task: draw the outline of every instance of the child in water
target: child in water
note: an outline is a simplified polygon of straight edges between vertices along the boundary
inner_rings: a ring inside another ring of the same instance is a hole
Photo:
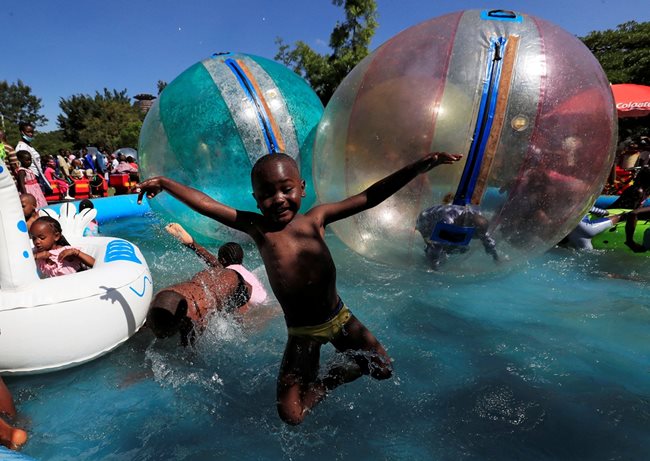
[[[243,313],[257,299],[266,299],[266,292],[260,293],[259,288],[264,289],[258,280],[258,287],[252,284],[239,272],[231,268],[225,268],[221,260],[195,241],[179,223],[170,223],[164,229],[175,237],[204,261],[208,267],[194,275],[191,279],[166,287],[156,293],[151,303],[146,323],[158,338],[167,338],[179,332],[181,345],[186,346],[193,344],[206,327],[210,316],[215,312],[219,311]]]
[[[277,383],[277,406],[280,417],[289,424],[300,424],[307,413],[333,389],[366,374],[378,379],[388,379],[392,374],[391,361],[383,347],[370,331],[353,315],[340,298],[336,286],[336,268],[324,238],[327,225],[378,205],[419,175],[441,164],[452,164],[462,156],[443,153],[431,153],[377,182],[364,191],[339,202],[315,206],[305,214],[298,213],[305,193],[305,183],[294,160],[286,154],[265,155],[256,162],[251,173],[253,194],[261,214],[235,209],[216,201],[202,192],[164,177],[154,177],[141,183],[138,201],[145,195],[150,199],[164,190],[197,211],[237,230],[245,232],[253,238],[262,256],[272,289],[283,310],[288,331],[288,337]],[[348,365],[331,367],[323,377],[318,376],[321,345],[331,342],[338,351],[350,355],[354,362]]]
[[[46,278],[74,273],[94,266],[94,258],[78,249],[71,246],[62,234],[61,226],[57,220],[48,216],[38,218],[32,225],[29,232],[34,245],[34,255],[39,272]]]
[[[87,225],[84,229],[83,234],[84,237],[91,236],[99,236],[99,226],[97,220],[93,218]],[[79,202],[78,209],[79,213],[86,209],[94,209],[94,205],[90,199],[84,199]]]
[[[24,193],[20,195],[21,206],[23,210],[24,216],[28,231],[35,220],[39,218],[36,201],[35,197],[31,194],[27,193]]]
[[[233,270],[239,273],[252,288],[252,293],[249,301],[252,305],[263,303],[267,298],[267,294],[265,288],[256,276],[243,266],[244,253],[242,248],[237,242],[229,242],[222,245],[218,251],[218,260],[225,268]]]

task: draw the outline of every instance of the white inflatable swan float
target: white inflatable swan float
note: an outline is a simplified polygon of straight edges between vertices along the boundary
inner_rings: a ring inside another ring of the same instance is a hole
[[[144,257],[136,246],[124,239],[105,237],[82,237],[83,230],[96,214],[96,210],[88,209],[77,215],[73,204],[61,206],[61,216],[48,209],[40,211],[60,220],[64,235],[69,242],[95,258],[96,263],[92,269],[68,275],[45,279],[39,279],[18,194],[12,178],[5,164],[0,161],[0,374],[21,374],[46,372],[71,367],[94,359],[117,347],[135,333],[144,323],[153,292],[151,276]]]

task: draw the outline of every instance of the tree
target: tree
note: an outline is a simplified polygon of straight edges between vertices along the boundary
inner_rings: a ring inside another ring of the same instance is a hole
[[[157,85],[157,92],[159,96],[160,94],[168,84],[167,82],[160,80],[158,80]]]
[[[650,22],[637,23],[633,20],[617,26],[616,30],[593,31],[581,39],[599,61],[611,83],[630,83],[646,85],[650,85]],[[638,118],[625,118],[619,119],[619,135],[620,139],[631,138],[637,138],[642,135],[650,135],[650,116]]]
[[[33,145],[42,156],[47,154],[56,155],[59,149],[64,149],[73,150],[73,144],[64,140],[63,134],[63,130],[54,130],[56,131],[44,132],[37,132],[34,138]]]
[[[103,145],[108,144],[114,147],[133,146],[137,145],[137,135],[133,136],[134,131],[138,131],[142,123],[142,115],[139,110],[132,105],[126,89],[121,91],[104,89],[103,93],[98,92],[93,96],[80,94],[74,95],[68,99],[61,99],[59,105],[62,112],[57,119],[58,124],[64,134],[64,139],[72,143],[77,148],[92,145]]]
[[[302,41],[298,41],[292,49],[279,38],[275,39],[279,49],[275,59],[285,64],[307,80],[325,105],[329,100],[339,84],[358,62],[368,55],[370,42],[377,26],[376,0],[332,0],[333,5],[344,7],[346,21],[337,23],[330,36],[329,46],[332,50],[331,55],[322,55],[317,53]]]
[[[31,122],[36,126],[41,126],[48,122],[47,118],[39,113],[42,108],[41,99],[31,93],[31,88],[19,79],[16,83],[9,84],[7,81],[0,81],[0,113],[3,116],[5,125],[9,124],[16,125],[21,121]]]
[[[127,102],[112,100],[104,100],[99,102],[99,108],[101,112],[101,116],[91,117],[85,121],[85,126],[79,133],[79,139],[82,145],[109,146],[113,148],[137,146],[138,142],[139,132],[142,125],[141,111]]]
[[[650,85],[650,22],[637,23],[633,20],[617,26],[616,30],[593,31],[581,39],[599,61],[611,83],[632,83]]]

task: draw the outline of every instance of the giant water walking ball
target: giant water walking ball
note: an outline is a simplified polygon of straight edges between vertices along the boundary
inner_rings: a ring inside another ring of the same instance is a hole
[[[200,190],[221,202],[238,209],[256,211],[250,179],[251,166],[262,156],[283,152],[296,159],[307,185],[307,196],[302,204],[305,209],[316,200],[311,178],[312,168],[312,149],[315,130],[324,109],[316,94],[304,80],[285,66],[264,58],[240,53],[221,53],[194,64],[167,85],[146,116],[140,135],[139,150],[142,179],[162,174]],[[180,222],[196,235],[224,241],[242,237],[210,219],[200,215],[167,194],[161,194],[151,201],[151,207],[171,220]]]
[[[598,196],[612,164],[617,131],[615,107],[609,84],[597,60],[577,38],[543,19],[515,12],[470,10],[454,13],[417,24],[392,38],[358,64],[342,82],[326,108],[318,128],[314,150],[314,176],[319,201],[330,202],[355,194],[432,150],[464,154],[463,160],[451,166],[444,165],[420,176],[376,208],[331,225],[343,242],[360,254],[390,264],[431,267],[462,273],[485,272],[544,252],[571,231]],[[428,256],[443,258],[433,262]]]

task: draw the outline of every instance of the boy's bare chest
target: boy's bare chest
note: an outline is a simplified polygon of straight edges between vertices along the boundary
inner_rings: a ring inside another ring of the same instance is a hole
[[[331,262],[331,255],[318,227],[308,222],[306,223],[292,223],[279,232],[270,233],[266,234],[260,249],[261,254],[268,269],[299,271],[314,265],[322,265],[329,266]]]

